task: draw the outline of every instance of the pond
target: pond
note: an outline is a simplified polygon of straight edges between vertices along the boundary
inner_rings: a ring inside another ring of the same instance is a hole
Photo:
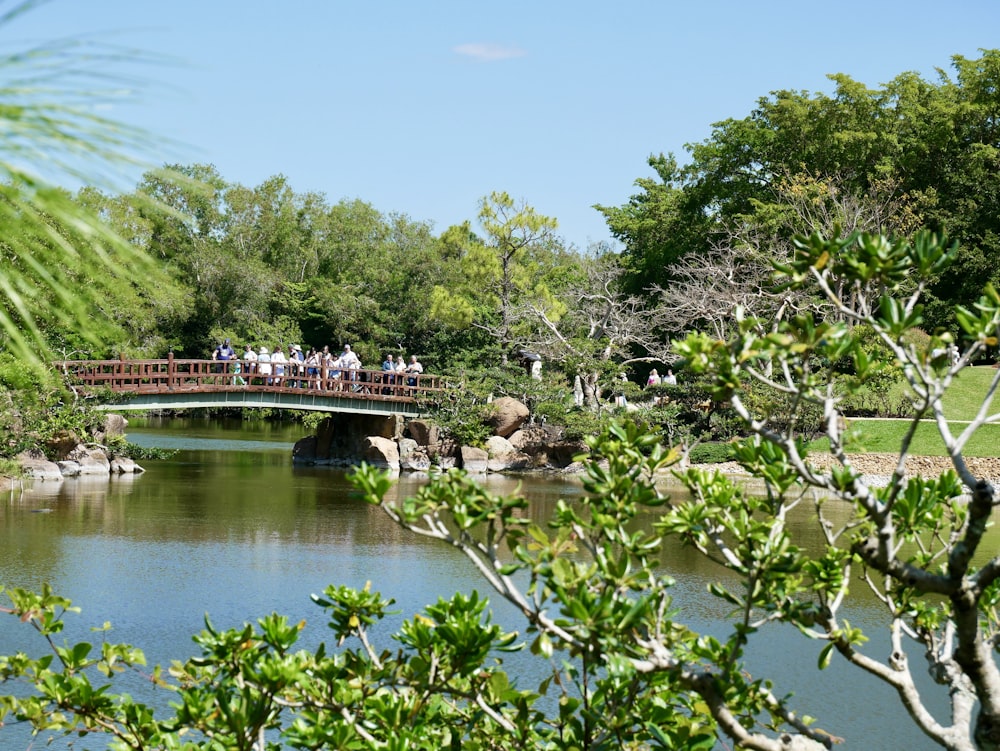
[[[235,627],[275,611],[306,622],[305,643],[309,647],[328,639],[322,612],[309,598],[332,584],[372,588],[395,600],[399,613],[373,635],[380,647],[394,648],[387,635],[424,606],[456,591],[489,593],[483,580],[454,548],[403,531],[355,496],[342,470],[292,465],[290,448],[305,433],[299,425],[183,419],[132,421],[128,438],[136,444],[177,449],[170,459],[144,461],[145,474],[110,478],[73,478],[60,483],[43,483],[0,504],[0,584],[38,589],[45,581],[83,610],[69,619],[68,639],[96,639],[89,629],[111,621],[110,639],[141,646],[151,663],[167,664],[195,653],[192,635],[202,630],[206,616],[219,628]],[[815,669],[820,646],[792,630],[777,628],[753,644],[748,663],[773,679],[777,694],[796,693],[798,710],[818,718],[818,725],[846,738],[846,748],[868,748],[875,737],[898,748],[919,749],[932,747],[907,719],[893,693],[837,660],[823,673]],[[693,551],[677,547],[664,551],[664,565],[676,579],[675,598],[680,620],[697,629],[718,633],[728,607],[707,593],[707,585],[723,574]],[[559,499],[573,499],[582,491],[574,478],[489,476],[486,480],[492,493],[514,492],[520,484],[536,518],[545,518]],[[0,653],[40,650],[37,635],[6,621],[0,629]],[[872,629],[884,619],[875,603],[857,596],[847,617],[853,624]],[[523,630],[523,623],[513,609],[492,597],[495,617],[507,628]],[[27,748],[29,741],[13,727],[0,728],[0,749]],[[508,656],[508,670],[530,676],[534,659],[526,652]],[[402,476],[398,493],[411,492],[424,480]],[[101,742],[77,740],[73,748],[105,748]],[[872,653],[881,656],[889,646],[873,638]],[[935,711],[945,710],[943,696]]]

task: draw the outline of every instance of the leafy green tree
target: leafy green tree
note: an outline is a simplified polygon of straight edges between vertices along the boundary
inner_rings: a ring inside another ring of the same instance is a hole
[[[457,263],[460,274],[454,285],[436,284],[431,296],[431,315],[443,323],[458,329],[471,326],[481,329],[496,342],[501,359],[509,357],[519,345],[526,344],[523,316],[531,306],[544,308],[558,318],[564,311],[554,289],[561,267],[574,261],[555,239],[556,220],[542,215],[524,202],[518,203],[505,192],[495,192],[481,200],[478,218],[485,237],[477,237],[466,224],[451,228],[442,236],[442,247]]]
[[[748,321],[733,342],[714,341],[705,335],[691,336],[681,348],[692,366],[714,376],[716,397],[727,399],[759,438],[740,449],[741,462],[767,483],[767,499],[754,500],[724,478],[691,471],[686,477],[696,501],[679,506],[669,521],[670,530],[741,576],[745,587],[718,592],[745,613],[745,624],[755,628],[769,620],[786,621],[824,645],[818,657],[821,669],[836,655],[893,689],[917,726],[939,747],[951,749],[997,749],[998,669],[992,651],[997,625],[993,610],[997,560],[982,548],[983,534],[995,502],[993,485],[971,473],[962,452],[970,437],[989,420],[988,405],[999,379],[995,379],[976,419],[956,434],[946,418],[942,398],[959,370],[994,342],[1000,318],[1000,298],[990,285],[974,307],[956,307],[955,320],[967,344],[957,363],[947,352],[952,339],[945,332],[916,343],[907,334],[924,323],[922,296],[928,284],[955,259],[956,249],[930,236],[918,235],[912,244],[868,235],[829,240],[818,235],[797,242],[798,254],[781,272],[788,285],[816,284],[845,320],[835,324],[804,315],[784,318],[774,332],[762,336]],[[841,411],[842,394],[831,371],[810,367],[809,362],[852,357],[858,381],[843,384],[848,390],[879,376],[882,364],[870,359],[859,332],[875,332],[907,379],[910,390],[909,428],[900,447],[898,466],[885,487],[872,484],[853,467]],[[782,432],[749,406],[742,395],[752,382],[763,382],[796,397],[799,412],[819,408],[825,420],[833,464],[816,464],[799,439],[794,422]],[[859,576],[886,608],[892,651],[879,657],[864,647],[868,636],[842,619],[841,612],[848,585]],[[908,442],[924,419],[933,421],[955,469],[935,479],[907,475]],[[783,521],[788,508],[804,499],[801,486],[822,491],[814,500],[817,523],[827,543],[823,551],[807,553]],[[935,717],[918,687],[908,657],[908,642],[923,652],[934,680],[950,689],[950,717]],[[834,520],[833,505],[838,499],[856,510],[852,517]],[[839,292],[856,285],[867,292],[851,299]],[[776,364],[770,376],[759,366],[767,360]]]
[[[629,198],[629,202],[621,207],[595,206],[604,215],[612,235],[624,244],[623,254],[628,272],[626,291],[636,295],[642,293],[652,284],[666,285],[670,278],[668,268],[686,254],[702,252],[709,249],[712,221],[697,211],[697,199],[687,187],[685,173],[680,169],[674,156],[661,154],[649,157],[648,164],[656,174],[657,178],[641,178],[635,181],[640,191]]]
[[[802,215],[803,198],[809,198],[814,209],[838,209],[842,229],[907,234],[921,226],[950,235],[961,244],[954,263],[931,283],[926,293],[928,326],[951,325],[950,306],[977,298],[980,280],[999,281],[996,263],[998,172],[996,131],[998,50],[985,50],[979,59],[953,58],[954,80],[941,71],[939,81],[928,81],[908,72],[873,90],[843,74],[832,75],[832,94],[779,90],[762,99],[748,116],[716,123],[709,139],[688,146],[690,162],[680,167],[673,156],[649,159],[658,179],[637,180],[640,191],[622,207],[599,207],[616,237],[624,243],[632,291],[641,292],[652,285],[667,289],[676,278],[671,267],[684,257],[700,257],[715,248],[728,248],[749,229],[763,234],[765,250],[772,239],[787,244],[805,226],[830,233],[832,223],[814,210]],[[822,193],[802,193],[824,185],[837,191],[821,201]],[[865,224],[845,220],[859,208]]]
[[[300,323],[308,341],[318,345],[350,342],[366,362],[373,363],[385,348],[417,352],[428,332],[427,300],[430,280],[436,278],[440,266],[435,243],[428,224],[395,214],[386,216],[369,204],[359,200],[341,201],[331,207],[311,197],[301,205],[299,223],[300,249],[299,263],[305,271]]]

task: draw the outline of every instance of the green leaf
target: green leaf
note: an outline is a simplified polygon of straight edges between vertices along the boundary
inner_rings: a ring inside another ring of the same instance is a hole
[[[830,665],[835,644],[831,642],[824,646],[819,655],[818,662],[818,667],[820,670],[824,670]]]

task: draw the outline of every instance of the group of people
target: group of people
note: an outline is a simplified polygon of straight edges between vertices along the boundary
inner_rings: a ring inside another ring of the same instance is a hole
[[[228,338],[213,350],[212,360],[232,364],[224,366],[225,372],[232,374],[233,385],[247,385],[247,381],[281,386],[319,388],[339,388],[342,381],[358,382],[363,380],[358,371],[364,370],[360,359],[348,343],[339,355],[334,355],[326,345],[320,350],[310,347],[307,353],[297,344],[288,344],[287,355],[279,345],[270,350],[265,345],[256,349],[248,343],[240,357]],[[389,385],[402,384],[405,376],[407,386],[417,386],[418,374],[423,373],[423,367],[414,354],[407,365],[402,358],[388,354],[381,370],[392,374],[382,376],[382,382]]]
[[[405,363],[403,356],[395,357],[391,354],[387,354],[386,359],[382,365],[382,371],[387,374],[384,378],[384,382],[389,384],[402,383],[403,374],[410,374],[406,378],[406,384],[409,386],[415,386],[417,382],[417,375],[423,372],[423,367],[415,355],[411,355],[409,363]]]
[[[650,371],[646,385],[651,386],[663,384],[668,385],[677,385],[677,377],[673,374],[672,369],[668,369],[666,373],[662,376],[659,375],[657,369],[654,368]]]

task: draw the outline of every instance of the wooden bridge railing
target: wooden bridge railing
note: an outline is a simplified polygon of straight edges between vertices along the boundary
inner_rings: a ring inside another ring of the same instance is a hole
[[[113,360],[61,361],[56,366],[80,386],[105,387],[113,391],[139,394],[228,391],[295,393],[308,388],[314,393],[362,400],[412,402],[417,401],[436,401],[444,395],[440,375],[393,373],[367,369],[337,370],[325,367],[310,368],[300,363],[271,363],[271,374],[260,373],[258,363],[244,360],[215,361],[211,360],[177,359],[170,355],[167,359],[145,360]],[[279,366],[283,369],[282,375],[274,372]]]

